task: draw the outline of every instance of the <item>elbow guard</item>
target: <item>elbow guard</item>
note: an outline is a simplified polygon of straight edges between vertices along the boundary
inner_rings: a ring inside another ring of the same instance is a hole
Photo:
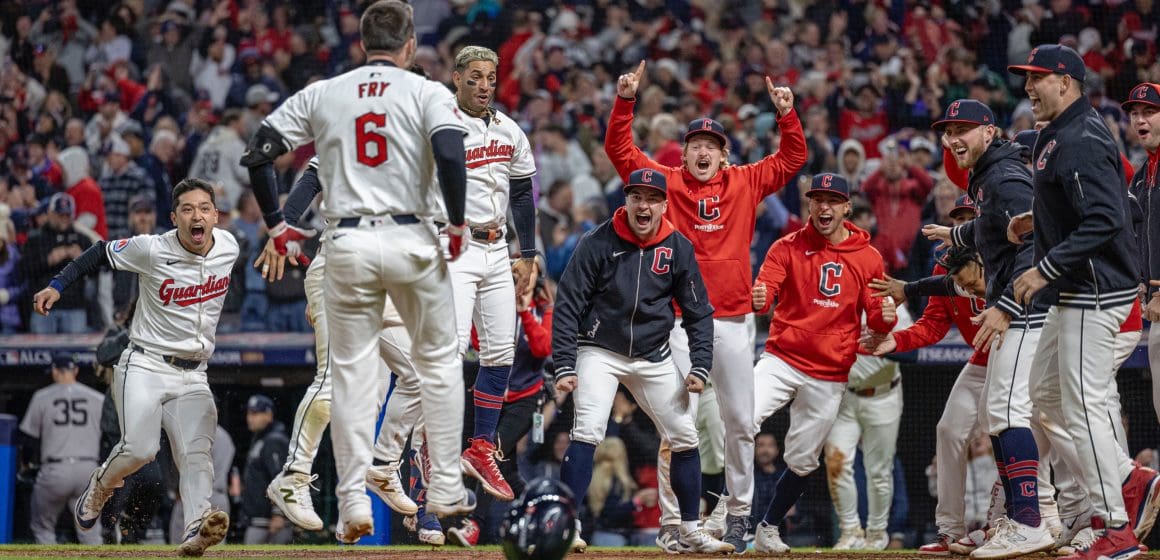
[[[275,159],[289,151],[289,146],[284,137],[277,131],[263,123],[260,128],[251,139],[241,159],[241,164],[248,168],[258,167],[267,163],[273,163]]]

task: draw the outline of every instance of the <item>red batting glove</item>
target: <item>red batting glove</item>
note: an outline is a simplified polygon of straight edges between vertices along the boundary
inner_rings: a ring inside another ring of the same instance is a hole
[[[443,230],[448,238],[448,243],[449,261],[455,261],[468,249],[467,240],[468,228],[464,225],[449,225]]]
[[[278,221],[278,225],[274,226],[270,231],[270,239],[274,239],[274,247],[280,255],[285,255],[292,249],[288,247],[288,243],[294,242],[298,255],[302,254],[302,246],[299,245],[298,241],[311,238],[319,233],[313,230],[303,230],[303,228],[288,225],[283,221]]]

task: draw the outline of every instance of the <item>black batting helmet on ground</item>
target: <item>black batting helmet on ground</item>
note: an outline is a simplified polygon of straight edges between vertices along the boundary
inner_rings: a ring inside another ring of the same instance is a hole
[[[575,534],[577,515],[574,496],[569,488],[561,482],[546,478],[540,478],[530,482],[523,494],[501,524],[501,541],[505,557],[509,560],[560,560],[569,552]]]

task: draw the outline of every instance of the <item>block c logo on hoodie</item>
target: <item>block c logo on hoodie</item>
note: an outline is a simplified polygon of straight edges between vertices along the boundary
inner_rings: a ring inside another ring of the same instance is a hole
[[[841,286],[837,279],[842,276],[843,266],[838,263],[830,262],[822,265],[820,273],[819,292],[826,297],[831,298],[840,294]]]

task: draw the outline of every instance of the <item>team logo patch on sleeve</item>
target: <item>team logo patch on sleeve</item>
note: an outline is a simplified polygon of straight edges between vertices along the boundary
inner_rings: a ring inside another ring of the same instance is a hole
[[[129,239],[121,239],[114,242],[112,249],[114,253],[119,253],[126,248],[129,243]]]
[[[1047,160],[1056,144],[1056,140],[1051,140],[1046,146],[1037,161],[1036,166],[1037,170],[1043,170],[1046,168]]]

